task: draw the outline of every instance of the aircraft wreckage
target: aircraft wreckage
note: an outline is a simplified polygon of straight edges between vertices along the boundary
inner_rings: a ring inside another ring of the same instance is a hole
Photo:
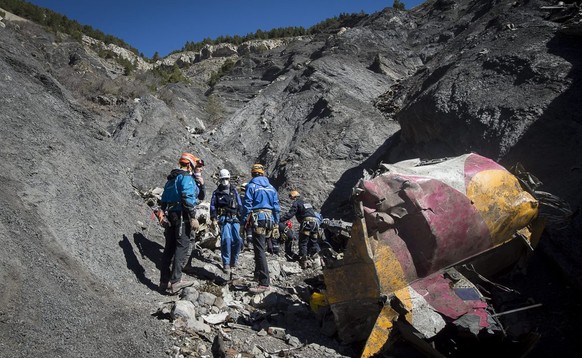
[[[335,319],[339,337],[345,343],[366,341],[361,357],[370,357],[389,349],[395,337],[403,338],[424,354],[431,356],[444,356],[431,341],[447,327],[475,336],[505,334],[493,309],[467,274],[467,269],[483,278],[495,273],[515,263],[536,246],[544,226],[544,220],[540,215],[540,203],[518,178],[494,161],[472,153],[453,158],[427,162],[412,160],[381,166],[381,172],[372,177],[361,179],[354,189],[353,198],[357,216],[342,259],[334,262],[324,270],[325,295]]]

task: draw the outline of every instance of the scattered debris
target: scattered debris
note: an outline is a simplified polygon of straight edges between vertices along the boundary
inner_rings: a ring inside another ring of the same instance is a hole
[[[463,264],[471,264],[475,271],[487,276],[503,269],[514,263],[536,246],[543,227],[539,214],[539,202],[523,188],[515,176],[493,161],[475,154],[427,162],[411,160],[390,165],[384,164],[375,176],[360,181],[353,192],[357,218],[343,258],[324,270],[327,300],[335,316],[339,337],[346,343],[367,341],[361,357],[370,357],[392,346],[396,332],[420,351],[429,355],[442,356],[447,348],[441,341],[442,337],[463,331],[448,341],[460,342],[454,349],[461,350],[463,337],[468,333],[491,344],[493,336],[501,349],[505,343],[505,331],[495,317],[493,308],[462,269]],[[473,343],[472,350],[483,349],[479,344]]]
[[[497,317],[542,306],[534,302],[526,306],[497,313],[483,286],[488,285],[511,292],[511,288],[496,284],[486,277],[520,260],[536,247],[544,224],[550,216],[542,217],[540,204],[548,203],[556,210],[560,208],[558,198],[536,191],[539,181],[520,167],[515,168],[515,175],[491,160],[475,154],[468,154],[460,157],[429,161],[414,160],[381,166],[377,173],[365,176],[353,190],[357,219],[354,223],[326,219],[323,225],[326,241],[321,252],[312,256],[302,267],[290,257],[269,254],[268,261],[272,283],[268,291],[256,294],[249,291],[257,285],[253,277],[254,257],[252,251],[244,250],[240,256],[239,266],[228,273],[221,271],[218,234],[205,231],[206,205],[199,206],[201,232],[194,238],[192,256],[183,271],[199,279],[195,285],[184,289],[177,301],[163,304],[154,315],[171,323],[182,345],[177,344],[174,350],[175,356],[207,352],[207,348],[200,340],[211,342],[213,356],[262,355],[326,357],[343,355],[369,357],[392,349],[401,341],[425,355],[444,356],[454,353],[469,354],[479,349],[517,351],[511,344],[517,341],[523,351],[537,342],[533,334],[520,342],[509,335]],[[197,340],[199,346],[193,349],[192,340]]]

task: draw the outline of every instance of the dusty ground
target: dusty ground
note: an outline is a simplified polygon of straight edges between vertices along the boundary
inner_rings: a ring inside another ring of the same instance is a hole
[[[277,255],[269,255],[268,259],[272,272],[272,290],[267,294],[253,295],[246,291],[247,287],[256,285],[252,276],[254,264],[251,250],[247,249],[240,254],[241,265],[230,276],[221,270],[219,251],[205,249],[195,254],[186,272],[197,281],[195,285],[197,291],[212,293],[228,302],[232,301],[237,303],[220,308],[221,303],[206,305],[194,300],[197,316],[211,312],[228,311],[230,316],[223,322],[211,326],[210,333],[184,327],[184,321],[172,320],[171,308],[175,301],[189,297],[160,295],[151,284],[152,295],[158,300],[158,308],[153,315],[169,326],[175,344],[168,352],[193,356],[206,356],[212,348],[212,344],[219,334],[224,340],[223,349],[232,357],[239,353],[244,357],[260,355],[266,352],[274,356],[309,357],[358,356],[361,345],[342,345],[334,334],[334,325],[329,312],[325,309],[317,313],[309,307],[310,294],[325,288],[321,273],[322,269],[318,266],[300,270],[297,264]],[[494,283],[511,288],[512,292],[505,292],[495,285],[481,282],[481,286],[498,313],[539,304],[543,306],[503,315],[500,319],[508,333],[516,340],[529,333],[540,334],[539,339],[528,356],[543,357],[553,354],[566,357],[576,356],[576,343],[582,336],[576,328],[582,316],[582,305],[579,300],[580,294],[557,268],[544,252],[543,246],[530,257],[526,272],[512,270],[492,279]],[[134,235],[134,244],[142,249],[142,260],[149,266],[156,265],[163,249],[159,229],[155,228]],[[421,356],[423,355],[400,340],[393,351],[385,356]],[[152,267],[146,273],[144,283],[156,282],[158,271]],[[269,333],[269,327],[283,328],[287,337]],[[516,350],[519,344],[512,345]]]
[[[219,331],[225,336],[224,348],[230,350],[232,356],[236,352],[251,356],[259,351],[275,354],[283,350],[288,356],[307,357],[355,356],[354,347],[344,346],[333,336],[334,331],[331,313],[324,309],[316,312],[309,307],[310,295],[324,287],[319,259],[312,262],[313,266],[302,270],[297,263],[286,259],[283,255],[268,255],[272,285],[268,293],[255,295],[248,292],[248,287],[258,285],[253,279],[254,262],[252,249],[247,248],[240,254],[240,265],[230,275],[222,271],[220,261],[219,250],[194,250],[190,263],[185,269],[189,277],[196,279],[195,289],[200,293],[208,292],[220,297],[220,303],[207,304],[194,300],[197,318],[206,313],[218,311],[226,311],[230,314],[224,323],[212,325],[212,333],[201,330],[181,328],[181,321],[172,320],[170,313],[173,302],[182,299],[190,299],[183,294],[176,296],[160,294],[150,282],[157,282],[159,271],[152,266],[158,266],[163,246],[158,228],[134,235],[134,244],[140,248],[142,264],[153,267],[144,274],[135,270],[142,282],[150,287],[152,295],[159,301],[159,311],[152,307],[155,316],[167,323],[173,330],[172,336],[176,339],[174,350],[189,354],[193,346],[196,353],[191,353],[192,356],[203,356],[210,347]],[[284,329],[286,334],[279,337],[269,333],[269,327],[278,327]],[[221,305],[224,301],[232,303],[227,305]]]

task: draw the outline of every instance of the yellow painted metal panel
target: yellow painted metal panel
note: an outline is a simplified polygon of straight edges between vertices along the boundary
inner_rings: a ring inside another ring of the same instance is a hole
[[[408,281],[402,267],[400,262],[391,248],[387,245],[382,246],[378,245],[374,256],[375,266],[380,286],[381,293],[389,294],[408,285]]]
[[[393,321],[398,318],[398,313],[389,306],[387,305],[383,307],[376,321],[373,329],[368,338],[361,356],[363,358],[371,357],[379,352],[384,346],[389,339],[393,328]]]
[[[472,179],[467,186],[467,195],[472,201],[474,205],[480,213],[490,231],[492,240],[492,245],[497,245],[511,239],[514,233],[528,224],[537,216],[538,210],[538,202],[528,193],[522,189],[516,177],[507,171],[503,170],[486,170],[476,174]]]
[[[324,279],[326,283],[327,291],[327,296],[329,304],[333,304],[365,298],[377,298],[380,294],[380,290],[376,270],[371,256],[372,252],[366,230],[365,220],[361,218],[355,221],[352,227],[352,240],[349,240],[342,266],[335,268],[329,268],[324,271]],[[362,206],[360,205],[361,212],[363,212]]]
[[[412,324],[413,314],[413,305],[411,296],[410,291],[412,289],[409,285],[395,292],[394,291],[395,298],[396,296],[403,306],[403,307],[407,312],[405,315],[406,321]]]

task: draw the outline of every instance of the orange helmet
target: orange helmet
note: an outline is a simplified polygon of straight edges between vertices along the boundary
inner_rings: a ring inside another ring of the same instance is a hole
[[[190,153],[185,152],[184,154],[183,152],[179,160],[179,164],[190,164],[192,168],[195,168],[197,164],[200,160],[199,158]]]
[[[264,175],[264,168],[262,164],[253,164],[253,165],[251,169],[251,174],[255,174]]]
[[[294,190],[289,193],[289,197],[292,199],[296,198],[300,196],[300,193],[298,191]]]

